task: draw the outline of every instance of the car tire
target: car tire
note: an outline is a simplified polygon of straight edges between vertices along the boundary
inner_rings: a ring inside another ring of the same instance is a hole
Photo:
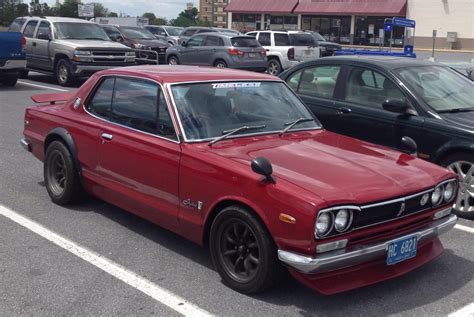
[[[275,58],[271,58],[268,62],[267,73],[272,75],[277,76],[282,72],[282,68],[281,64],[279,60]]]
[[[179,65],[179,61],[178,57],[173,55],[172,57],[171,55],[168,59],[168,65]]]
[[[454,202],[453,210],[456,215],[463,218],[474,220],[474,154],[466,153],[456,153],[445,158],[441,163],[441,165],[446,167],[458,175],[459,179],[459,186],[458,195]]]
[[[226,62],[223,60],[218,60],[214,62],[214,67],[223,69],[228,67]]]
[[[73,157],[67,147],[61,141],[53,141],[48,147],[46,151],[44,163],[44,176],[45,186],[50,197],[53,202],[59,205],[66,205],[76,202],[83,197],[83,192],[79,177],[74,165]]]
[[[65,59],[60,59],[56,64],[55,70],[55,74],[57,81],[59,85],[68,87],[73,85],[74,84],[76,80],[72,74],[71,67],[69,60],[64,58]]]
[[[277,249],[270,235],[262,223],[246,208],[237,205],[224,208],[216,217],[213,222],[211,227],[209,244],[212,260],[216,268],[222,279],[224,284],[237,291],[246,294],[259,293],[276,284],[284,274],[284,269],[277,257]]]
[[[1,82],[4,85],[10,87],[12,87],[16,85],[18,78],[14,77],[9,77],[11,78],[7,78],[1,79],[0,83]]]

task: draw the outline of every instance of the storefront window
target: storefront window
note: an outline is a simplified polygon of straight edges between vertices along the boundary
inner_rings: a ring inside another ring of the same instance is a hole
[[[356,21],[354,39],[354,44],[361,45],[380,46],[378,45],[389,46],[390,44],[390,32],[383,32],[385,19],[392,19],[387,17],[375,17],[357,16]],[[396,47],[400,47],[403,45],[404,37],[404,28],[399,27],[395,27],[393,30],[392,46]]]
[[[282,29],[289,30],[297,30],[298,28],[298,17],[296,16],[276,16],[267,14],[266,16],[265,14],[265,29],[278,30]]]
[[[348,44],[350,43],[350,34],[351,16],[302,16],[302,30],[308,30],[315,31],[321,34],[325,39],[330,41]]]
[[[261,15],[259,14],[239,14],[233,13],[232,16],[232,28],[241,32],[244,33],[252,31],[258,30],[260,29],[260,25]],[[224,21],[226,21],[226,18],[224,18]]]

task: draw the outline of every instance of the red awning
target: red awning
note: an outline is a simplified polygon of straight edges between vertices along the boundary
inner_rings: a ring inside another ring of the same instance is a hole
[[[325,15],[358,15],[381,16],[405,16],[406,14],[407,0],[300,0],[293,13],[298,14]]]
[[[294,9],[298,3],[298,0],[233,0],[225,7],[224,11],[230,12],[241,13],[272,13],[291,14]]]

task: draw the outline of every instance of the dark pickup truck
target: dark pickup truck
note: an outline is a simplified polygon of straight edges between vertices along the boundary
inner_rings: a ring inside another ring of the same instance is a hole
[[[20,76],[20,72],[24,70],[26,66],[25,46],[26,42],[24,36],[19,32],[0,32],[0,83],[6,86],[14,86]]]

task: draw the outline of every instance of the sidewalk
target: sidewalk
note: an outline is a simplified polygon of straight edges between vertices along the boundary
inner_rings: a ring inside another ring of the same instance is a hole
[[[435,52],[439,52],[460,53],[470,53],[474,54],[474,50],[460,50],[440,49],[435,49]],[[380,49],[379,46],[370,46],[350,45],[341,45],[345,48],[353,48],[358,49],[356,48],[365,49],[369,49],[376,50]],[[430,52],[433,50],[430,48],[415,48],[415,51],[426,52]],[[403,51],[403,48],[395,48],[395,47],[391,49],[397,51]],[[387,47],[382,47],[383,50],[388,50],[391,48]]]

